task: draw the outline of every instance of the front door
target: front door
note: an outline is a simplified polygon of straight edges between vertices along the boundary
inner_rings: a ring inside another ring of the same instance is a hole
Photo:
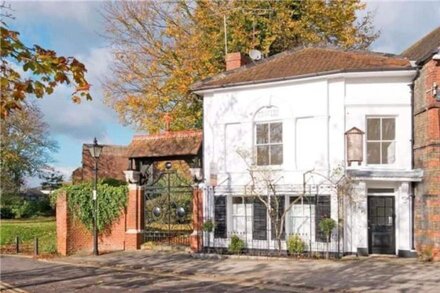
[[[368,221],[369,253],[372,254],[395,254],[395,219],[394,196],[368,196]]]

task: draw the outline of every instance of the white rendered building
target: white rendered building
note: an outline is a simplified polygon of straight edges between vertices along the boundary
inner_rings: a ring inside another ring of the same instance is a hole
[[[299,235],[309,250],[324,251],[326,240],[319,228],[319,221],[329,216],[340,224],[341,229],[335,229],[332,235],[330,249],[334,252],[365,255],[375,253],[410,255],[413,250],[412,182],[421,181],[422,171],[412,169],[412,134],[411,87],[416,71],[407,59],[383,54],[360,51],[344,51],[333,49],[306,48],[287,52],[243,66],[245,59],[238,53],[228,55],[226,72],[193,86],[195,93],[203,97],[204,111],[203,148],[204,176],[208,178],[204,196],[204,219],[214,219],[217,228],[210,236],[210,246],[227,247],[233,234],[239,236],[249,249],[276,249],[274,226],[266,209],[249,190],[252,183],[249,168],[258,172],[269,172],[283,210],[289,209],[284,218],[282,249],[286,249],[286,235]],[[352,183],[352,193],[338,197],[332,174],[340,167]],[[346,146],[348,130],[360,133],[362,145]],[[357,159],[347,158],[347,152],[352,152]],[[348,159],[358,161],[347,164]]]

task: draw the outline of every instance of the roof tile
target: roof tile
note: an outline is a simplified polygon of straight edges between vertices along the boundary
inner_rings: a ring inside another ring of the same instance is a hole
[[[304,48],[304,49],[288,51],[278,54],[258,62],[241,67],[235,70],[225,72],[218,75],[195,84],[192,89],[197,90],[232,86],[242,84],[261,82],[267,82],[275,80],[307,76],[327,73],[327,74],[345,71],[386,70],[411,69],[411,64],[406,58],[389,54],[377,53],[366,51],[346,51],[338,49],[318,48]]]
[[[132,158],[147,157],[152,158],[177,156],[194,155],[198,154],[202,144],[202,131],[198,130],[187,130],[185,131],[167,132],[157,135],[135,135],[129,146],[129,157]]]
[[[437,51],[440,46],[440,26],[439,26],[428,34],[419,40],[404,51],[401,55],[408,58],[408,59],[417,61],[419,63],[424,61],[431,56],[436,51]]]

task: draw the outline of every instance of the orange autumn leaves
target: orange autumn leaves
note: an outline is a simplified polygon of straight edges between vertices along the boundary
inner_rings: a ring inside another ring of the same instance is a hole
[[[251,49],[258,49],[268,56],[300,46],[325,45],[359,49],[367,48],[377,36],[372,27],[372,17],[368,13],[362,18],[357,18],[356,13],[364,9],[365,5],[358,0],[332,1],[302,0],[264,1],[210,0],[182,1],[109,2],[105,4],[106,32],[113,45],[114,62],[109,76],[104,83],[105,93],[105,101],[117,111],[122,121],[152,133],[163,130],[165,126],[163,119],[164,113],[170,113],[173,122],[170,129],[176,130],[201,127],[202,111],[202,101],[192,93],[190,87],[196,82],[224,71],[225,43],[224,19],[226,19],[227,45],[229,51],[246,53]]]

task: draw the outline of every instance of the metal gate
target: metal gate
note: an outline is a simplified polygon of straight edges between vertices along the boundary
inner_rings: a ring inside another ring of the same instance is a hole
[[[145,199],[145,233],[144,238],[145,242],[153,242],[154,244],[181,245],[189,246],[189,237],[193,230],[192,223],[192,205],[193,189],[188,180],[179,175],[177,171],[172,169],[171,163],[167,162],[165,171],[159,172],[157,178],[151,182],[147,183],[144,195]]]

